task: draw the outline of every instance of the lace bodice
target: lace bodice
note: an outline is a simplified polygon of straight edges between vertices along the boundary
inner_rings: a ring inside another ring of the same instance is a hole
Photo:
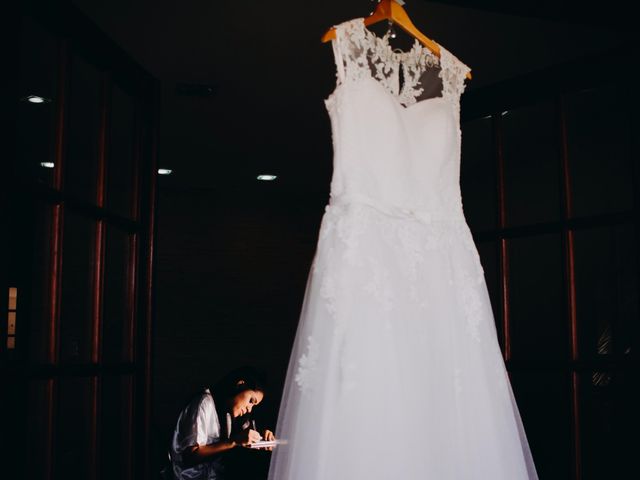
[[[409,209],[423,212],[431,216],[461,214],[458,176],[460,147],[459,100],[464,88],[464,78],[469,69],[442,46],[440,59],[418,42],[407,52],[394,51],[388,41],[388,36],[378,37],[366,28],[362,17],[337,25],[333,46],[337,69],[337,87],[326,101],[332,124],[334,151],[334,175],[332,181],[332,198],[355,196],[387,209]]]
[[[395,51],[389,43],[389,34],[379,37],[365,27],[363,18],[358,18],[344,23],[336,27],[336,38],[333,43],[334,55],[336,59],[338,85],[346,81],[356,81],[363,78],[372,77],[378,81],[404,106],[415,104],[424,92],[426,82],[433,82],[433,78],[423,78],[429,70],[438,70],[438,79],[441,86],[441,96],[456,104],[464,90],[464,79],[470,69],[440,45],[441,55],[440,59],[416,39],[411,49],[407,52]],[[400,87],[400,74],[401,70],[404,82]]]

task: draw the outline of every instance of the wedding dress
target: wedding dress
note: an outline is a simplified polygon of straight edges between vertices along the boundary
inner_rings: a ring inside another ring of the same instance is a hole
[[[332,125],[334,164],[330,201],[323,218],[285,384],[276,434],[289,442],[274,449],[269,475],[270,480],[406,480],[421,479],[444,480],[504,480],[537,479],[536,472],[501,354],[480,259],[463,213],[459,182],[460,152],[459,102],[468,68],[443,47],[439,58],[417,42],[410,51],[398,53],[390,47],[387,36],[380,38],[366,28],[361,18],[338,25],[333,46],[337,67],[337,86],[326,102]]]

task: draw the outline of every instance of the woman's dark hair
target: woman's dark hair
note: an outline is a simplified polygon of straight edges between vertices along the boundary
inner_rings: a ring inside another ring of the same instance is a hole
[[[211,390],[220,419],[226,418],[228,407],[228,402],[236,395],[247,390],[253,390],[262,392],[264,394],[266,390],[266,376],[264,372],[250,366],[244,366],[233,370],[227,374],[212,386]],[[239,428],[246,428],[248,422],[251,418],[251,412],[233,420],[232,418],[233,425],[232,430]],[[226,430],[226,423],[221,426]]]
[[[266,385],[266,375],[262,371],[250,366],[244,366],[233,370],[226,375],[213,385],[212,390],[213,397],[221,401],[225,402],[237,394],[247,390],[253,390],[265,393]]]

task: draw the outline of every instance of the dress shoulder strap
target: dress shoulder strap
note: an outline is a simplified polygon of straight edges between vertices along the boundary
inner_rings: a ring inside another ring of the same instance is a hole
[[[441,54],[440,58],[441,70],[440,75],[443,85],[443,97],[452,100],[459,100],[465,88],[465,79],[468,72],[470,72],[470,68],[462,62],[442,46],[440,46]]]
[[[466,87],[465,82],[467,73],[470,72],[470,68],[442,46],[440,46],[440,71],[439,75],[442,81],[442,97],[454,105],[456,115],[459,121],[460,105],[460,98]]]
[[[345,78],[345,71],[344,60],[342,52],[342,36],[343,24],[335,26],[335,37],[332,41],[332,46],[334,58],[336,65],[336,74],[338,83],[342,83]]]
[[[332,41],[334,57],[336,63],[337,75],[337,79],[339,84],[343,82],[348,78],[357,77],[361,76],[369,70],[367,54],[373,50],[373,46],[367,44],[367,39],[365,35],[364,28],[363,18],[357,18],[343,22],[335,27],[335,37]]]

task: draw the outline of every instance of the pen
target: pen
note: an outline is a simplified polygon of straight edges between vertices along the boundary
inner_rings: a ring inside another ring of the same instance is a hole
[[[255,425],[255,421],[256,420],[252,419],[250,421],[251,430],[252,429],[256,431],[257,431],[256,424]],[[262,436],[260,436],[260,439],[262,439]]]

